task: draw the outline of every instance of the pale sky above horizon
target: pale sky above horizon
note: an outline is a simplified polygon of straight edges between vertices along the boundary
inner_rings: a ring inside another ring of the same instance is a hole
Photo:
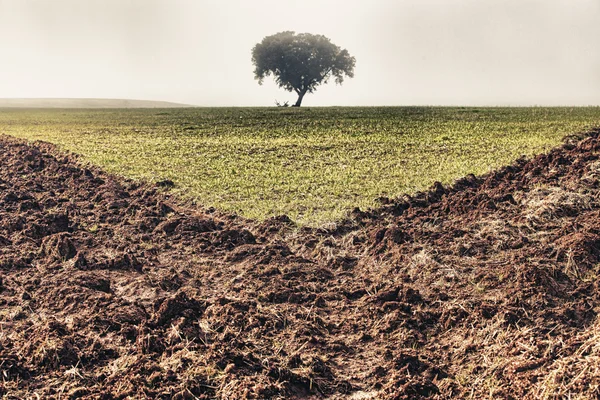
[[[250,53],[252,47],[266,36],[285,30],[323,34],[356,57],[355,78],[346,80],[341,87],[332,82],[304,98],[303,106],[396,105],[600,105],[600,0],[302,0],[0,0],[0,97],[119,98],[171,101],[204,106],[272,106],[276,100],[294,102],[295,95],[278,88],[269,77],[261,87],[254,79]]]

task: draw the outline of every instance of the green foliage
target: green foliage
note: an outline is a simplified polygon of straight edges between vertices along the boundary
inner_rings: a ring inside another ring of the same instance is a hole
[[[99,165],[111,172],[152,181],[168,179],[175,181],[175,191],[201,204],[259,219],[285,213],[302,224],[317,225],[339,219],[356,206],[364,209],[378,205],[374,200],[381,196],[391,197],[426,189],[437,180],[447,184],[469,173],[480,174],[509,163],[521,156],[539,153],[559,144],[564,136],[600,125],[600,108],[508,108],[367,107],[361,108],[213,108],[122,110],[0,110],[1,132],[23,138],[46,140],[58,144],[61,148],[82,154],[84,159]]]
[[[304,95],[308,93],[313,93],[320,84],[327,83],[332,76],[337,84],[342,84],[345,76],[354,77],[355,58],[351,56],[348,51],[334,44],[325,36],[305,33],[296,35],[293,31],[285,31],[266,37],[252,49],[252,61],[255,66],[254,75],[261,85],[265,78],[272,74],[280,87],[288,91],[295,91],[299,97],[296,106],[300,106]]]

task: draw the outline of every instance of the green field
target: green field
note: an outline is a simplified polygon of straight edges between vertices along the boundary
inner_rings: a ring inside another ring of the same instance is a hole
[[[364,209],[376,205],[376,197],[391,197],[428,188],[436,180],[447,184],[468,173],[481,174],[511,162],[520,156],[539,153],[559,144],[564,136],[600,126],[600,108],[487,108],[387,107],[381,108],[226,108],[83,110],[0,109],[0,133],[33,140],[45,140],[82,155],[87,160],[117,174],[152,181],[171,179],[176,183],[175,191],[197,200],[200,204],[258,219],[285,213],[302,224],[318,225],[339,219],[356,206]]]

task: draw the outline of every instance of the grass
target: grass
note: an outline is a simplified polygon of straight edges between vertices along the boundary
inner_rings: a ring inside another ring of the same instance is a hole
[[[302,224],[318,225],[341,218],[354,207],[367,208],[376,205],[376,198],[382,196],[392,197],[428,188],[436,181],[448,183],[469,173],[481,174],[511,162],[522,155],[530,156],[560,144],[563,137],[600,125],[600,108],[512,108],[375,107],[371,108],[223,108],[86,110],[0,109],[0,132],[29,140],[44,140],[57,144],[60,148],[81,154],[85,159],[111,172],[134,178],[152,181],[171,179],[176,183],[175,191],[197,200],[200,204],[258,219],[285,213]]]

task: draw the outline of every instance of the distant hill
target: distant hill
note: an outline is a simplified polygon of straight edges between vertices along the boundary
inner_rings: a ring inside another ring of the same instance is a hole
[[[190,105],[159,101],[121,99],[72,98],[0,98],[0,108],[6,107],[7,108],[169,108],[194,107]]]

